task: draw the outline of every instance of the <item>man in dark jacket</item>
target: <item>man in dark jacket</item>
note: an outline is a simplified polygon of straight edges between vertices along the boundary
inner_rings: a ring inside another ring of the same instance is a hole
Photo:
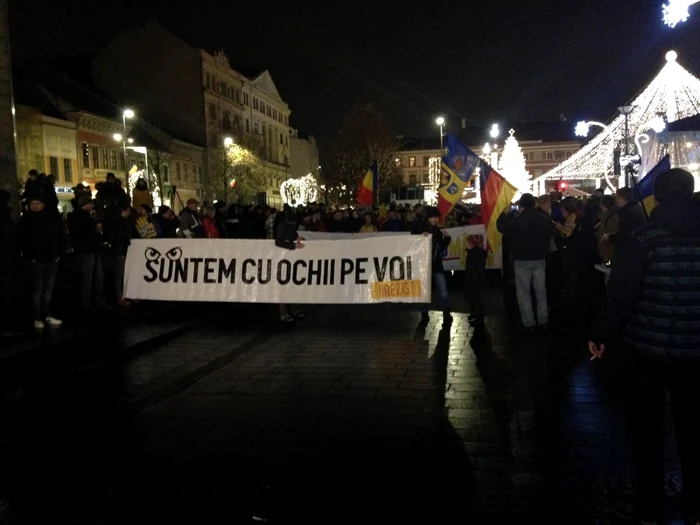
[[[694,178],[685,170],[673,169],[658,175],[653,189],[658,205],[651,213],[650,224],[634,231],[624,249],[615,253],[615,260],[609,282],[608,299],[591,330],[589,349],[594,359],[604,357],[607,343],[622,329],[626,361],[632,376],[629,407],[632,431],[635,443],[636,497],[635,502],[611,501],[611,509],[621,516],[649,522],[662,521],[664,513],[664,415],[667,391],[671,396],[682,475],[685,506],[692,524],[700,523],[700,449],[697,445],[697,426],[700,414],[700,213],[693,203]]]
[[[27,212],[22,215],[18,225],[18,236],[21,252],[24,257],[32,266],[32,305],[35,330],[43,330],[45,326],[58,327],[62,325],[61,321],[52,316],[50,310],[54,288],[58,270],[58,262],[62,252],[63,236],[62,224],[55,208],[50,210],[45,208],[43,201],[38,196],[29,199]]]
[[[275,234],[275,245],[278,247],[291,250],[304,249],[303,239],[299,234],[297,228],[297,218],[294,206],[285,205],[284,213],[285,220],[277,226],[277,230]],[[283,323],[288,323],[294,321],[294,319],[304,317],[299,313],[294,313],[290,305],[286,304],[279,304],[280,320]]]
[[[440,214],[437,208],[433,207],[429,207],[426,211],[426,221],[418,223],[417,227],[412,233],[427,236],[432,236],[432,291],[433,297],[437,296],[437,305],[443,310],[443,323],[450,323],[452,320],[447,285],[444,273],[443,258],[444,253],[446,252],[451,241],[449,234],[440,228]],[[430,304],[421,306],[422,322],[426,324],[429,320],[428,312]]]
[[[499,232],[512,238],[511,250],[514,263],[514,270],[517,298],[523,327],[526,332],[533,332],[538,324],[541,329],[546,329],[548,322],[548,309],[546,283],[546,258],[550,249],[551,234],[549,217],[536,209],[537,201],[532,194],[527,193],[521,196],[517,211],[506,211],[497,219],[497,227]],[[537,305],[537,320],[534,314],[531,293],[533,288]]]
[[[617,209],[615,211],[618,217],[618,225],[616,233],[609,236],[609,238],[616,250],[614,251],[620,251],[629,240],[634,230],[647,224],[647,218],[641,204],[637,201],[633,188],[626,187],[618,190],[615,197]]]
[[[103,224],[95,220],[93,216],[94,208],[94,203],[90,195],[86,194],[79,197],[72,202],[74,209],[68,216],[68,226],[72,245],[77,258],[81,273],[81,307],[84,311],[89,309],[94,305],[99,308],[103,308],[105,304],[103,286],[104,277],[102,263],[101,251],[104,244],[103,235]]]

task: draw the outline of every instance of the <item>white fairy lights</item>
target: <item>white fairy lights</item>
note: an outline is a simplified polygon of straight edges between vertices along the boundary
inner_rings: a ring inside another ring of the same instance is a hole
[[[690,15],[689,11],[689,7],[700,0],[669,0],[669,2],[662,6],[663,22],[673,29],[678,23],[686,22]]]
[[[318,195],[318,183],[311,173],[305,176],[297,179],[289,179],[283,182],[280,187],[280,193],[284,203],[291,205],[306,205],[311,202],[316,202]]]
[[[677,54],[672,51],[666,54],[667,63],[653,80],[631,104],[637,108],[629,116],[629,137],[631,142],[639,134],[649,129],[658,129],[664,119],[659,117],[664,114],[668,123],[700,113],[700,80],[691,74],[676,62]],[[613,173],[613,149],[625,140],[625,116],[619,115],[587,144],[563,163],[544,175],[548,180],[565,180],[602,178]]]

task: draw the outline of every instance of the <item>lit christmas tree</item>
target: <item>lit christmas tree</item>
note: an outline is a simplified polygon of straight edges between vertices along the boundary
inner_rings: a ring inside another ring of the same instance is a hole
[[[522,193],[526,193],[530,192],[531,186],[531,177],[526,168],[526,161],[518,142],[514,135],[515,132],[512,128],[509,132],[510,136],[506,139],[500,162],[500,171],[502,176]]]

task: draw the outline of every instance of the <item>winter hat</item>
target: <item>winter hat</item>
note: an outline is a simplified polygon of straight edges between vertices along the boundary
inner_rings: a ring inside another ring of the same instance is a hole
[[[441,215],[439,211],[436,207],[428,207],[426,211],[426,215],[427,219],[436,217],[440,219]]]
[[[694,191],[694,179],[691,173],[678,167],[659,174],[654,182],[654,195],[656,200],[660,203],[676,203],[685,201],[692,202]]]
[[[158,209],[158,214],[160,215],[164,215],[172,210],[171,209],[171,208],[165,205],[161,205]]]
[[[76,200],[78,207],[81,208],[87,204],[93,202],[92,196],[89,194],[85,194],[78,196]]]

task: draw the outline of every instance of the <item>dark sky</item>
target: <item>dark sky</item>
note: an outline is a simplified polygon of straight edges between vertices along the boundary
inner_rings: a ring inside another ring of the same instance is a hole
[[[680,63],[694,73],[700,73],[700,38],[700,6],[695,6],[695,18],[671,31],[661,24],[661,0],[533,0],[511,3],[477,0],[420,2],[407,0],[400,2],[267,2],[263,0],[178,2],[157,0],[61,0],[10,0],[13,52],[24,55],[84,54],[97,52],[122,28],[156,19],[193,44],[212,50],[223,47],[234,66],[267,68],[292,111],[292,124],[303,134],[315,134],[325,143],[338,127],[343,114],[359,101],[372,102],[389,116],[397,134],[412,135],[435,133],[434,118],[443,113],[455,127],[463,116],[474,126],[497,121],[506,129],[522,120],[539,121],[555,120],[563,113],[573,122],[581,118],[607,120],[621,104],[633,97],[663,64],[666,50],[677,49]]]

